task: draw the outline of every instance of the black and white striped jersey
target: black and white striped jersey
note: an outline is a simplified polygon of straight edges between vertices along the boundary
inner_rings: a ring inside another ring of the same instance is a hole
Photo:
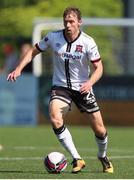
[[[94,62],[101,60],[98,48],[93,38],[81,31],[78,36],[74,41],[70,42],[66,39],[64,30],[60,30],[58,31],[50,32],[45,36],[44,36],[42,40],[35,45],[37,49],[41,51],[42,52],[46,50],[49,46],[52,50],[53,54],[53,68],[54,68],[52,84],[58,86],[67,87],[79,91],[81,83],[85,82],[89,79],[90,71],[89,61]]]

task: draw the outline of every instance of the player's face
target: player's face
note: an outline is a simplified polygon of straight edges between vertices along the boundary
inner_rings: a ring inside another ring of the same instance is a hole
[[[81,24],[81,21],[78,19],[76,14],[72,12],[73,13],[68,14],[64,19],[64,23],[65,29],[67,35],[72,36],[79,33],[79,29]]]

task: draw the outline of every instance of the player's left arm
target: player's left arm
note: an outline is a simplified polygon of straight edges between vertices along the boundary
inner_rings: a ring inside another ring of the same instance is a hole
[[[94,67],[93,72],[90,77],[89,80],[88,80],[81,85],[80,91],[82,94],[87,93],[89,92],[91,88],[101,77],[103,73],[103,68],[102,61],[100,60],[98,61],[96,61],[92,62],[93,66]]]

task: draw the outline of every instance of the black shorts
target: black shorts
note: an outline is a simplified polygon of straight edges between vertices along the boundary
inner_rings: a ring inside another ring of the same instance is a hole
[[[81,112],[85,112],[92,113],[98,111],[99,111],[99,107],[96,101],[95,95],[94,95],[93,91],[91,91],[87,94],[82,94],[78,91],[66,88],[66,87],[53,86],[51,90],[51,94],[50,101],[52,101],[54,99],[59,99],[65,102],[71,106],[72,101],[73,101]]]

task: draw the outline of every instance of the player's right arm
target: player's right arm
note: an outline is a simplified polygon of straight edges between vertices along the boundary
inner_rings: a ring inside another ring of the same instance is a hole
[[[23,69],[28,63],[30,63],[35,56],[41,52],[35,47],[34,47],[32,48],[22,57],[21,56],[20,62],[16,68],[15,70],[8,74],[7,79],[9,81],[16,81],[17,77],[19,77],[20,76]]]

